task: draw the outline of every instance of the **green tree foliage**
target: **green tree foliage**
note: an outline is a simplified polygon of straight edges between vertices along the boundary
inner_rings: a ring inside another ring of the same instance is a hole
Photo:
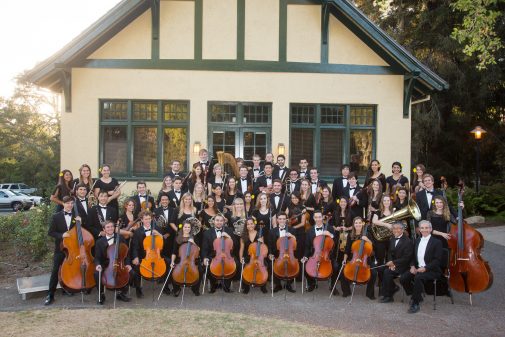
[[[59,163],[59,142],[60,138],[59,117],[51,113],[43,113],[43,109],[55,104],[48,97],[39,93],[31,85],[19,85],[12,98],[0,98],[0,182],[22,182],[39,188],[39,192],[46,191],[46,195],[52,191],[47,191],[47,186],[53,186],[58,173]]]

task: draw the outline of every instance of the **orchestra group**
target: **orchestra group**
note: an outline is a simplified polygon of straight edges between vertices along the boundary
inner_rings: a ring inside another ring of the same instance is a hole
[[[199,152],[200,160],[192,165],[189,173],[182,173],[180,161],[174,159],[157,195],[151,194],[145,181],[137,181],[135,194],[124,201],[121,207],[118,201],[124,184],[113,178],[110,166],[104,164],[100,169],[100,178],[93,179],[90,167],[84,163],[79,170],[79,177],[75,179],[69,170],[63,170],[51,199],[58,206],[48,232],[55,240],[53,265],[46,305],[53,303],[58,281],[67,293],[89,291],[98,287],[98,304],[105,302],[105,288],[114,289],[117,300],[129,302],[128,288],[134,286],[138,299],[144,296],[141,279],[158,283],[162,292],[177,297],[187,285],[197,297],[204,292],[214,293],[218,288],[227,293],[237,291],[247,295],[254,286],[264,293],[295,292],[294,281],[302,281],[301,291],[311,292],[329,283],[329,296],[340,294],[335,286],[340,280],[341,296],[352,298],[355,284],[366,284],[366,297],[375,300],[377,286],[380,303],[392,302],[400,284],[411,298],[408,313],[418,312],[426,281],[440,279],[448,266],[446,250],[451,237],[450,228],[458,214],[449,206],[443,190],[434,188],[434,179],[422,164],[416,165],[413,180],[403,174],[401,162],[393,162],[391,175],[386,177],[378,160],[372,160],[362,186],[349,165],[343,165],[340,174],[331,185],[320,179],[318,169],[302,159],[296,168],[286,168],[284,155],[273,156],[270,152],[263,161],[257,154],[252,159],[253,167],[246,166],[243,159],[235,159],[236,173],[226,172],[224,164],[210,160],[206,149]],[[416,209],[402,217],[412,206],[412,198]],[[66,260],[74,267],[65,267]],[[417,215],[418,211],[417,221],[408,219]],[[206,289],[207,279],[211,287]]]

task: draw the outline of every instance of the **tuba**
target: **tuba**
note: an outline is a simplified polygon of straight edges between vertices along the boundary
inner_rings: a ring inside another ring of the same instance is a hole
[[[415,201],[411,199],[406,207],[397,211],[390,215],[379,220],[383,222],[390,223],[413,217],[418,222],[421,218],[421,213],[418,206]],[[392,237],[392,233],[390,229],[384,226],[372,225],[371,229],[373,237],[378,241],[385,241]]]

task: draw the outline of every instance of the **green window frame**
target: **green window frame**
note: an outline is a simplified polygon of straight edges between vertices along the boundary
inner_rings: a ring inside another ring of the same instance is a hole
[[[111,165],[111,170],[114,177],[130,180],[142,179],[147,180],[160,180],[169,169],[171,161],[175,159],[180,160],[183,167],[187,167],[189,156],[190,101],[184,100],[142,100],[120,99],[99,99],[100,130],[99,149],[99,163]]]
[[[290,140],[289,153],[291,167],[298,167],[299,160],[304,157],[309,161],[309,165],[318,167],[322,179],[329,179],[340,174],[340,168],[343,163],[351,164],[352,170],[357,171],[360,176],[365,175],[368,164],[376,155],[376,132],[377,106],[368,104],[344,104],[290,103]]]

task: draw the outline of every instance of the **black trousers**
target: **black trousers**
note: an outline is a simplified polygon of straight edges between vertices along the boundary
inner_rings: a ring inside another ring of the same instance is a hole
[[[58,276],[60,267],[62,264],[65,258],[65,254],[63,252],[59,251],[55,251],[54,253],[53,260],[53,265],[50,278],[49,286],[48,295],[53,296],[54,296],[58,283]]]
[[[386,297],[392,297],[394,292],[395,285],[394,283],[394,279],[400,277],[402,273],[400,273],[396,270],[392,270],[387,267],[386,267],[383,273],[382,282],[382,295]]]
[[[422,299],[422,295],[424,288],[424,281],[431,281],[439,278],[441,275],[439,272],[427,271],[423,273],[412,274],[409,270],[400,276],[400,281],[407,294],[408,295],[412,295],[412,299],[415,304],[419,304]]]
[[[386,263],[387,254],[389,246],[389,241],[378,241],[374,239],[373,242],[374,255],[376,262],[376,266],[380,266]],[[377,272],[378,278],[378,284],[381,288],[384,269],[384,268],[378,268]]]
[[[275,287],[280,286],[281,286],[281,279],[279,279],[274,273],[273,278],[273,282]],[[292,285],[294,280],[292,279],[288,279],[284,281],[286,286],[290,285],[290,286]]]

